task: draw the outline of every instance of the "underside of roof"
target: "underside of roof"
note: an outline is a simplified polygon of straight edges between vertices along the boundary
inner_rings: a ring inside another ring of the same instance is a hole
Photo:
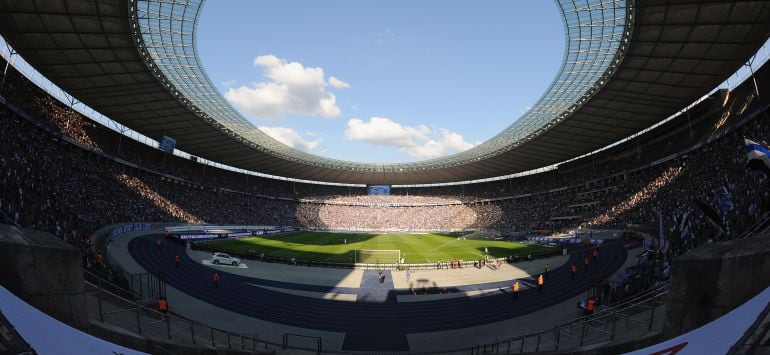
[[[765,41],[770,31],[770,1],[635,0],[631,2],[606,0],[557,1],[564,16],[568,42],[561,73],[535,108],[494,138],[480,146],[454,156],[407,164],[375,164],[348,162],[316,156],[278,144],[241,117],[232,116],[231,108],[215,90],[199,65],[194,46],[195,24],[201,8],[201,1],[131,0],[0,0],[0,33],[25,59],[50,80],[82,102],[121,124],[155,139],[167,134],[177,140],[178,149],[224,164],[273,175],[325,182],[411,184],[463,181],[505,175],[550,165],[596,150],[639,131],[679,111],[721,83],[749,59]]]

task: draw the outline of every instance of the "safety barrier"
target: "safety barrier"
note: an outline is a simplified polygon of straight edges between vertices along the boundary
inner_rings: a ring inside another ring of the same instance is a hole
[[[173,315],[161,313],[154,308],[154,303],[142,303],[127,299],[112,292],[107,288],[114,289],[115,286],[91,273],[84,271],[90,281],[84,281],[89,302],[94,302],[98,318],[101,323],[106,323],[135,333],[158,343],[173,343],[177,345],[212,347],[222,349],[258,352],[270,352],[280,349],[291,349],[309,353],[321,353],[321,339],[317,338],[317,346],[313,348],[304,348],[300,346],[289,346],[288,339],[290,335],[285,335],[283,343],[277,343],[261,340],[257,334],[251,334],[232,332],[212,327]],[[290,334],[295,337],[302,335]]]
[[[599,311],[592,315],[578,318],[547,330],[508,338],[497,339],[494,343],[479,344],[472,349],[471,354],[510,354],[530,352],[568,350],[596,343],[612,341],[622,332],[633,324],[646,324],[646,332],[652,332],[654,327],[656,310],[662,303],[660,298],[669,292],[669,283],[664,283],[611,307]],[[625,323],[625,329],[619,329],[619,323]]]
[[[131,290],[142,299],[149,299],[156,300],[161,297],[166,297],[166,290],[165,273],[161,272],[154,272],[150,273],[131,274],[125,273]]]
[[[323,350],[322,338],[292,333],[284,333],[280,343],[260,339],[258,335],[226,331],[176,316],[164,314],[154,309],[155,302],[129,300],[113,292],[116,286],[84,270],[89,281],[85,281],[87,294],[95,304],[100,322],[114,325],[161,343],[166,342],[191,346],[197,345],[232,350],[255,351],[274,351],[290,349],[296,352],[322,354],[343,354],[348,352]],[[669,285],[665,283],[643,292],[612,307],[601,309],[591,316],[580,317],[544,331],[507,338],[496,339],[495,342],[457,349],[438,351],[433,353],[482,354],[519,353],[535,351],[550,351],[565,350],[600,342],[612,341],[622,332],[623,322],[628,329],[632,324],[644,324],[648,332],[653,330],[657,308],[661,305],[660,298],[669,292]]]

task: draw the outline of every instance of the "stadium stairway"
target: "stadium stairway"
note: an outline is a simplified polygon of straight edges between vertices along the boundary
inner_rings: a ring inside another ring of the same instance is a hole
[[[480,297],[466,297],[417,302],[397,303],[395,295],[412,293],[408,289],[393,289],[391,272],[386,272],[386,283],[380,284],[375,270],[373,275],[365,274],[360,288],[334,287],[291,283],[247,277],[226,272],[225,268],[214,269],[189,258],[182,245],[167,242],[159,252],[153,242],[162,235],[152,235],[132,239],[128,244],[128,250],[133,259],[147,271],[161,271],[165,273],[168,286],[217,307],[250,317],[303,328],[324,330],[347,333],[342,350],[395,351],[409,351],[406,334],[430,332],[469,327],[514,318],[561,302],[583,293],[595,279],[611,275],[622,266],[628,254],[622,243],[611,243],[603,247],[599,261],[592,263],[587,271],[579,270],[574,280],[570,278],[567,265],[582,265],[583,253],[573,253],[565,265],[551,270],[542,292],[533,287],[536,283],[533,278],[523,280],[523,285],[519,300],[514,301],[510,290],[512,281],[462,286],[450,289],[449,292],[499,287],[501,291]],[[350,293],[358,294],[366,302],[346,302],[307,297],[275,291],[255,285],[307,291]],[[174,268],[173,256],[178,254],[183,257],[181,269]],[[214,271],[220,274],[219,287],[214,288],[212,278]]]

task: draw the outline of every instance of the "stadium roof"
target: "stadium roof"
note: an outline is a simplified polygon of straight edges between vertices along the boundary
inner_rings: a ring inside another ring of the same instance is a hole
[[[177,148],[219,163],[273,175],[326,182],[410,184],[461,181],[493,177],[539,168],[591,152],[637,132],[673,114],[710,91],[743,65],[764,43],[770,31],[770,1],[622,0],[555,0],[564,18],[566,45],[562,67],[550,87],[527,113],[489,141],[463,152],[446,157],[411,163],[385,164],[358,163],[317,156],[281,144],[265,134],[234,110],[214,87],[200,64],[195,45],[196,25],[204,0],[60,0],[56,1],[0,0],[0,32],[22,56],[47,78],[90,107],[136,131],[158,140],[163,134],[177,139]]]

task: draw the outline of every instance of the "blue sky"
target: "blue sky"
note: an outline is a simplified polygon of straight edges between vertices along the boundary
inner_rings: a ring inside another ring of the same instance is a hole
[[[233,105],[257,126],[285,143],[312,153],[346,160],[370,162],[393,162],[416,161],[451,154],[487,140],[514,121],[543,94],[561,65],[564,47],[563,25],[555,3],[545,0],[500,0],[468,1],[450,0],[388,1],[334,0],[317,1],[281,0],[218,0],[206,2],[199,22],[197,45],[205,69],[216,86]]]

